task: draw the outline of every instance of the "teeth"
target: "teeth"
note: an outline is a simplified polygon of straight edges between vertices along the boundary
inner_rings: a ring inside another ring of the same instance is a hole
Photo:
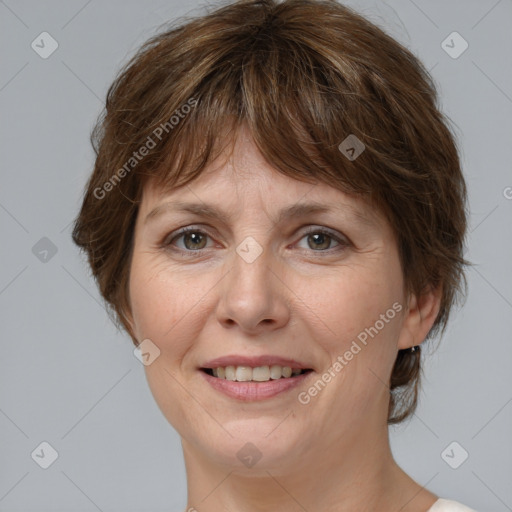
[[[287,378],[291,377],[292,373],[292,371],[291,367],[283,367],[282,372],[282,376],[286,378]]]
[[[276,380],[274,379],[278,379],[282,377],[282,367],[277,365],[273,365],[271,366],[270,367],[270,378]]]
[[[268,366],[259,366],[261,367],[256,367],[252,369],[252,380],[261,382],[270,380],[270,371]]]
[[[213,368],[212,372],[215,377],[232,381],[247,382],[252,381],[259,382],[263,382],[271,380],[276,380],[282,378],[287,378],[301,374],[303,370],[284,366],[273,365],[269,366],[261,366],[252,368],[247,366],[232,366]]]
[[[252,368],[248,367],[241,366],[237,366],[235,372],[236,380],[240,382],[241,381],[248,381],[252,380]]]
[[[236,380],[235,367],[233,366],[227,366],[225,369],[225,379],[228,380],[234,381]]]

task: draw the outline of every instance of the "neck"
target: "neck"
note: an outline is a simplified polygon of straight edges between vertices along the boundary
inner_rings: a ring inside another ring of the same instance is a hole
[[[188,483],[188,500],[187,511],[222,512],[226,510],[252,512],[275,510],[282,512],[294,512],[302,510],[319,512],[378,511],[426,512],[437,498],[422,488],[402,471],[395,462],[390,450],[387,426],[383,425],[378,433],[361,430],[351,439],[339,439],[333,444],[332,439],[327,439],[295,457],[291,456],[286,462],[272,460],[264,464],[264,457],[251,469],[227,467],[207,457],[186,440],[182,440]]]

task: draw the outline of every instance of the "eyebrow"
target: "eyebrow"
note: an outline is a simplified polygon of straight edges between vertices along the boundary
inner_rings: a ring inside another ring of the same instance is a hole
[[[196,203],[177,201],[173,201],[159,204],[145,216],[144,225],[170,211],[182,212],[186,212],[221,222],[227,224],[230,217],[224,212],[211,205],[203,203]],[[295,204],[280,210],[276,223],[282,223],[292,218],[306,217],[313,214],[330,213],[336,213],[341,210],[322,203],[314,202]],[[350,205],[344,205],[343,209],[347,210],[358,220],[367,225],[374,226],[375,222],[361,211]]]

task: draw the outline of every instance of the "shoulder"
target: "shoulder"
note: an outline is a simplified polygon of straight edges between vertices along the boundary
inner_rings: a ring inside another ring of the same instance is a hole
[[[472,509],[458,502],[450,500],[444,499],[438,499],[434,504],[427,512],[477,512]]]

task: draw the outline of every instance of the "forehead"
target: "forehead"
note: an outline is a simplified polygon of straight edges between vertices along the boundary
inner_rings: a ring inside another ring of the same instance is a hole
[[[180,196],[185,195],[190,189],[197,190],[219,191],[226,188],[245,190],[246,193],[258,187],[263,190],[273,187],[292,188],[296,191],[305,188],[311,188],[311,184],[300,182],[277,171],[264,157],[258,149],[246,128],[240,127],[231,139],[224,143],[224,147],[217,158],[206,165],[199,176],[184,186],[171,189],[157,188],[154,180],[149,180],[144,190],[145,200],[150,201],[158,200],[163,197]],[[318,181],[311,178],[311,182]]]
[[[272,166],[259,151],[252,138],[246,130],[241,129],[218,157],[204,168],[199,176],[185,185],[171,189],[156,186],[154,180],[149,179],[144,188],[140,215],[147,220],[172,209],[204,214],[208,216],[226,219],[228,214],[237,217],[245,210],[266,211],[271,217],[301,215],[329,210],[348,213],[367,224],[380,225],[383,221],[382,215],[366,201],[311,177],[309,183],[284,174]]]

